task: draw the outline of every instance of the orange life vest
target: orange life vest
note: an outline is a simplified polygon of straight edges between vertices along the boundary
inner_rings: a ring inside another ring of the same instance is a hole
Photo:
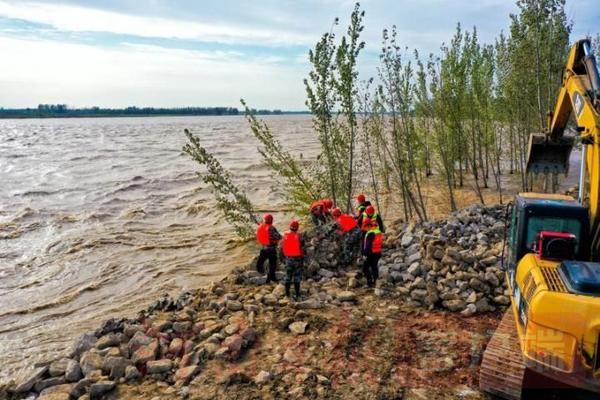
[[[361,229],[364,233],[370,230],[370,226],[372,222],[378,223],[377,222],[378,213],[374,213],[370,218],[366,213],[367,212],[363,212],[362,216]]]
[[[289,231],[285,231],[282,242],[282,249],[284,257],[299,257],[303,256],[301,245],[300,236],[297,232]]]
[[[269,231],[270,225],[269,225],[265,223],[261,223],[257,228],[256,232],[256,236],[257,240],[260,244],[264,246],[268,246],[271,245],[269,234]]]
[[[378,229],[380,228],[376,228],[368,231],[367,235],[365,235],[365,242],[370,234],[374,235],[374,236],[371,249],[371,253],[376,254],[380,254],[382,249],[383,243],[383,238],[384,240],[383,233]]]
[[[382,249],[384,235],[380,232],[375,234],[375,237],[372,244],[372,253],[376,253],[377,254],[381,253]]]
[[[343,232],[348,232],[354,229],[358,225],[356,220],[351,216],[347,214],[342,214],[337,218],[337,222]]]

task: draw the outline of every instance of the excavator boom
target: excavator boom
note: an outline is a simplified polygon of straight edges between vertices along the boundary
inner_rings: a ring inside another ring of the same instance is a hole
[[[600,258],[600,115],[600,75],[588,38],[577,42],[571,47],[563,76],[563,80],[553,113],[549,114],[550,119],[547,133],[530,135],[526,171],[534,173],[567,173],[569,168],[569,158],[577,136],[582,140],[582,160],[579,178],[579,200],[581,204],[587,198],[589,205],[592,240],[590,246],[594,259]],[[576,136],[564,135],[570,116],[574,116]],[[586,176],[589,183],[589,188],[585,186]]]

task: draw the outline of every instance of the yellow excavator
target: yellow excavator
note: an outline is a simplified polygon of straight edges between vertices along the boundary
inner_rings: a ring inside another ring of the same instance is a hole
[[[532,135],[529,142],[527,172],[535,174],[555,175],[568,172],[570,155],[576,139],[581,143],[581,167],[579,173],[579,189],[577,197],[545,193],[521,193],[515,197],[508,214],[511,218],[504,261],[511,304],[485,350],[480,370],[480,389],[504,399],[520,399],[530,389],[578,389],[598,393],[600,389],[600,261],[600,159],[600,77],[589,39],[577,41],[570,49],[559,95],[546,133]],[[575,123],[575,134],[567,135],[567,123],[572,115]]]

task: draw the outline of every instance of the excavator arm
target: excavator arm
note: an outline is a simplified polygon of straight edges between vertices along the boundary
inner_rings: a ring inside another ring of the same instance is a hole
[[[569,157],[576,137],[564,135],[569,118],[572,114],[576,123],[576,130],[582,142],[582,159],[579,180],[579,201],[583,202],[587,196],[590,215],[592,241],[590,245],[594,259],[598,259],[600,248],[600,77],[595,59],[588,38],[577,42],[571,47],[563,76],[563,80],[554,111],[550,116],[548,131],[544,134],[535,134],[530,136],[527,172],[540,173],[568,173]],[[586,176],[589,184],[586,188]]]

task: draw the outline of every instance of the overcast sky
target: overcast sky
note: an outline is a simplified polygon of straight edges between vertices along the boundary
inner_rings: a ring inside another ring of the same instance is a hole
[[[218,106],[238,106],[241,96],[253,107],[295,110],[304,109],[305,92],[302,81],[309,70],[306,54],[324,31],[328,31],[334,18],[340,16],[341,24],[336,30],[341,36],[355,0],[257,0],[251,1],[141,0],[74,0],[50,1],[0,0],[0,107],[18,107],[35,106],[39,103],[65,103],[71,106]],[[402,45],[419,49],[422,54],[437,52],[441,43],[450,39],[458,21],[466,28],[476,25],[482,40],[491,42],[500,31],[508,27],[510,13],[517,11],[513,0],[366,0],[361,3],[366,12],[364,38],[368,45],[360,59],[362,79],[375,73],[382,28],[397,25]],[[567,11],[574,24],[573,39],[600,31],[600,7],[597,0],[567,0]]]

